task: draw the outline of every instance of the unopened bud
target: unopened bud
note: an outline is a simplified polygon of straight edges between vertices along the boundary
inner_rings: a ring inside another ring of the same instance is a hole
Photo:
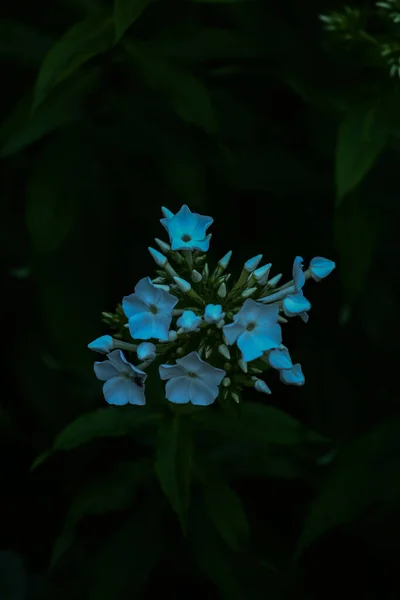
[[[205,349],[205,355],[206,359],[208,359],[212,353],[212,346],[211,348],[210,346]]]
[[[155,287],[159,289],[161,289],[167,292],[170,292],[170,286],[161,284],[154,284]]]
[[[229,349],[227,345],[223,344],[221,344],[218,348],[219,353],[223,356],[229,360],[231,357]]]
[[[183,293],[187,293],[190,292],[191,288],[191,284],[185,280],[179,277],[175,276],[174,275],[174,280],[176,284],[177,284],[179,288]]]
[[[267,284],[267,286],[268,288],[272,289],[277,286],[282,277],[282,273],[281,273],[272,278]]]
[[[264,285],[264,279],[266,284],[266,278],[267,280],[272,264],[270,263],[261,267],[260,267],[253,272],[253,276],[258,283],[260,285]]]
[[[243,298],[247,298],[254,294],[257,290],[256,286],[251,288],[247,289],[243,291],[241,295]]]
[[[232,251],[230,251],[226,253],[223,258],[218,261],[218,267],[220,268],[219,271],[222,272],[226,269],[230,261],[232,255]]]
[[[227,294],[227,290],[225,282],[222,282],[217,291],[217,293],[221,298],[225,298]]]
[[[263,255],[259,254],[245,262],[244,266],[245,272],[246,270],[249,274],[250,273],[256,269],[261,260]]]
[[[244,373],[247,373],[248,371],[247,362],[243,361],[243,359],[239,359],[238,362],[238,364],[241,369]]]
[[[225,387],[229,387],[231,384],[231,379],[229,377],[225,377],[222,381],[222,386]]]
[[[235,402],[239,404],[240,400],[239,395],[234,392],[231,393],[232,398]]]
[[[194,269],[192,272],[191,277],[193,282],[195,283],[199,283],[202,279],[202,275],[198,271]]]
[[[254,387],[256,390],[256,391],[267,394],[271,394],[272,393],[270,389],[266,383],[262,380],[261,379],[257,379],[255,382]]]
[[[174,216],[174,213],[165,207],[161,207],[161,209],[162,213],[165,218],[170,218]]]
[[[168,262],[166,257],[158,251],[150,247],[148,249],[150,253],[156,264],[160,267],[164,268],[167,263]]]
[[[171,246],[167,243],[163,241],[158,238],[155,238],[155,241],[163,253],[166,254],[171,250]]]
[[[202,277],[205,282],[208,279],[209,275],[209,270],[208,263],[205,263],[204,268],[203,266],[203,270]]]

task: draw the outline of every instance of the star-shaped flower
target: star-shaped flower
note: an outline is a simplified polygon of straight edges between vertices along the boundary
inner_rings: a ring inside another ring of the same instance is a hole
[[[94,369],[96,376],[99,380],[104,381],[103,390],[104,397],[108,404],[117,405],[119,406],[129,404],[140,405],[142,406],[146,404],[144,391],[147,374],[128,362],[121,350],[114,350],[106,356],[108,360],[95,362]]]
[[[171,245],[173,251],[182,250],[200,250],[204,252],[208,251],[211,235],[206,235],[206,231],[213,221],[213,217],[204,216],[191,212],[187,205],[183,205],[177,214],[171,217],[160,219],[161,223],[169,234]]]
[[[177,298],[164,290],[156,287],[147,276],[139,281],[135,288],[135,292],[132,294],[123,298],[122,306],[129,323],[129,330],[132,338],[146,340],[153,338],[162,341],[168,341],[168,333],[172,318],[172,310],[178,302]]]
[[[160,365],[159,369],[159,373],[162,380],[168,380],[166,386],[166,396],[169,401],[178,404],[186,404],[190,402],[194,405],[203,406],[211,405],[215,400],[219,393],[219,386],[226,373],[224,370],[216,368],[203,361],[199,356],[197,352],[191,352],[187,356],[176,360],[176,365]]]
[[[265,351],[280,347],[282,340],[281,326],[277,323],[279,310],[278,304],[264,305],[247,298],[239,312],[235,315],[233,323],[224,326],[223,331],[229,344],[232,345],[236,342],[242,353],[243,361],[249,362],[260,357]]]

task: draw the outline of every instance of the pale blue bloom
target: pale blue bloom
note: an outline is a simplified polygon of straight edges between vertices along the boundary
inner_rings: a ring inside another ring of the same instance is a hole
[[[305,275],[303,271],[303,259],[298,256],[294,259],[293,268],[293,275],[295,290],[295,294],[288,294],[283,301],[283,310],[286,316],[292,317],[300,315],[304,322],[308,321],[308,316],[307,311],[311,309],[311,303],[304,297],[302,289],[305,282]]]
[[[155,358],[156,356],[156,347],[153,343],[149,342],[142,342],[142,343],[138,345],[136,352],[139,359],[139,360],[143,361],[151,358]]]
[[[278,370],[285,369],[289,369],[293,366],[289,352],[287,348],[279,348],[271,351],[268,356],[269,363],[271,367]]]
[[[122,405],[131,404],[143,406],[146,402],[144,391],[144,386],[147,374],[128,362],[121,350],[115,350],[106,356],[108,360],[100,362],[95,362],[94,369],[96,376],[99,380],[104,381],[103,390],[104,397],[108,404],[121,406]]]
[[[334,262],[328,259],[321,257],[314,257],[311,261],[309,266],[312,276],[316,281],[320,281],[322,279],[326,277],[334,270],[336,266]]]
[[[105,354],[109,353],[114,347],[114,342],[113,338],[109,335],[103,335],[92,342],[88,344],[88,348],[94,351]]]
[[[221,305],[208,304],[205,308],[204,315],[204,319],[207,323],[211,324],[213,323],[217,323],[222,319],[224,318],[225,314],[222,309]]]
[[[206,235],[206,230],[213,222],[213,218],[207,216],[203,216],[196,213],[192,213],[187,205],[183,205],[178,213],[170,217],[159,220],[168,233],[173,251],[182,250],[200,250],[204,252],[208,250],[211,235]]]
[[[305,378],[302,372],[301,366],[298,362],[290,369],[282,369],[280,372],[280,378],[282,382],[288,385],[292,385],[299,386],[304,385],[305,381]]]
[[[147,276],[139,281],[135,288],[135,292],[132,294],[123,298],[122,305],[124,312],[128,319],[130,333],[132,338],[146,340],[153,338],[163,341],[168,341],[168,332],[172,318],[172,310],[178,302],[177,298],[164,290],[156,287]]]
[[[177,324],[183,332],[190,332],[199,331],[200,326],[202,322],[202,318],[196,315],[193,311],[189,310],[185,310],[182,314],[177,321]]]
[[[161,365],[159,368],[159,373],[162,380],[168,380],[166,386],[166,396],[169,401],[178,404],[185,404],[190,403],[200,406],[207,406],[213,404],[219,393],[219,386],[226,373],[224,370],[216,368],[203,361],[199,356],[197,352],[191,352],[187,356],[176,360],[176,365]]]
[[[272,393],[269,387],[266,383],[266,382],[258,378],[256,378],[254,386],[256,391],[267,394],[271,394]]]
[[[266,351],[277,348],[281,345],[282,339],[281,328],[277,321],[278,319],[279,309],[278,304],[264,305],[248,298],[244,303],[240,310],[234,317],[234,322],[224,326],[223,331],[229,344],[232,345],[236,342],[242,353],[242,357],[245,362],[249,362],[261,356]]]

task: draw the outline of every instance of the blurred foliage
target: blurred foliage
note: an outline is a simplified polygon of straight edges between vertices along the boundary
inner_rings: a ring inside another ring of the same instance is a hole
[[[398,320],[400,252],[398,229],[400,213],[398,193],[400,65],[400,8],[398,2],[355,2],[346,8],[335,0],[271,3],[254,0],[40,0],[36,4],[24,1],[3,6],[0,21],[0,62],[3,70],[0,103],[0,234],[3,311],[3,385],[0,414],[2,489],[1,495],[0,600],[109,600],[167,595],[254,600],[336,598],[345,589],[365,598],[398,598],[399,478],[400,432],[397,383],[399,324]],[[310,291],[313,310],[309,324],[293,323],[288,342],[304,366],[306,386],[298,390],[273,385],[274,395],[261,405],[251,389],[239,416],[196,411],[187,415],[163,415],[149,408],[139,413],[105,407],[86,344],[101,333],[100,314],[114,307],[153,266],[143,251],[160,232],[157,220],[161,204],[175,210],[183,203],[216,219],[211,254],[216,260],[232,247],[238,271],[243,260],[262,251],[278,271],[299,253],[307,259],[319,254],[337,260],[338,268],[324,286]]]

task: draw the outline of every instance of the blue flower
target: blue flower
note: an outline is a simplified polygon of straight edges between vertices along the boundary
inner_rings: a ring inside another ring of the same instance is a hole
[[[204,319],[207,323],[211,324],[213,323],[217,323],[222,319],[224,318],[225,314],[222,310],[222,306],[220,305],[208,304],[205,308],[204,315]]]
[[[94,369],[96,376],[99,380],[104,381],[103,390],[104,397],[108,404],[121,406],[122,405],[131,404],[143,406],[146,402],[144,392],[144,383],[148,375],[127,361],[121,350],[115,350],[106,356],[109,359],[101,362],[95,362]]]
[[[200,250],[204,252],[208,250],[211,235],[206,235],[206,230],[213,223],[213,218],[197,214],[191,212],[187,205],[183,205],[178,213],[171,217],[160,219],[161,223],[169,234],[172,250]]]
[[[230,346],[236,342],[242,353],[243,361],[248,362],[260,357],[265,351],[280,347],[282,340],[281,328],[277,321],[279,312],[279,308],[277,304],[265,305],[261,304],[248,298],[244,303],[239,312],[235,315],[233,323],[224,326],[223,331]]]
[[[278,370],[285,369],[289,369],[293,366],[288,349],[283,347],[281,348],[275,349],[270,352],[268,356],[269,363],[271,367]]]
[[[156,356],[156,347],[153,343],[149,342],[142,342],[142,343],[138,345],[136,352],[139,359],[139,360],[144,361],[150,359],[154,359]]]
[[[305,378],[302,372],[301,366],[298,362],[290,369],[282,369],[280,372],[280,378],[282,382],[288,385],[293,385],[300,386],[305,384]]]
[[[213,404],[219,393],[219,386],[226,373],[224,370],[216,368],[203,361],[199,356],[197,352],[191,352],[186,356],[177,360],[175,365],[160,365],[159,369],[159,373],[162,380],[168,380],[166,386],[166,396],[169,401],[178,404],[185,404],[190,403],[200,406],[207,406]]]
[[[305,282],[305,276],[303,270],[303,260],[301,257],[297,256],[294,261],[293,266],[293,275],[295,290],[295,294],[288,294],[283,301],[283,310],[286,316],[293,317],[299,315],[306,323],[308,320],[308,316],[307,311],[311,309],[311,303],[304,297],[302,289]]]
[[[122,306],[129,323],[129,330],[132,338],[146,340],[153,338],[163,341],[168,341],[168,332],[172,318],[172,310],[178,302],[178,298],[155,286],[147,276],[139,281],[135,288],[135,293],[123,298]]]
[[[109,335],[105,335],[96,339],[92,342],[88,344],[88,349],[101,353],[106,354],[110,352],[114,347],[114,342],[113,338]]]
[[[326,277],[334,270],[336,266],[334,262],[328,259],[321,257],[314,257],[311,261],[309,266],[312,276],[316,281],[320,281],[322,279]]]
[[[196,315],[193,311],[189,310],[185,310],[182,314],[177,321],[177,324],[180,329],[179,333],[184,332],[192,332],[199,331],[200,326],[202,322],[202,318]]]

